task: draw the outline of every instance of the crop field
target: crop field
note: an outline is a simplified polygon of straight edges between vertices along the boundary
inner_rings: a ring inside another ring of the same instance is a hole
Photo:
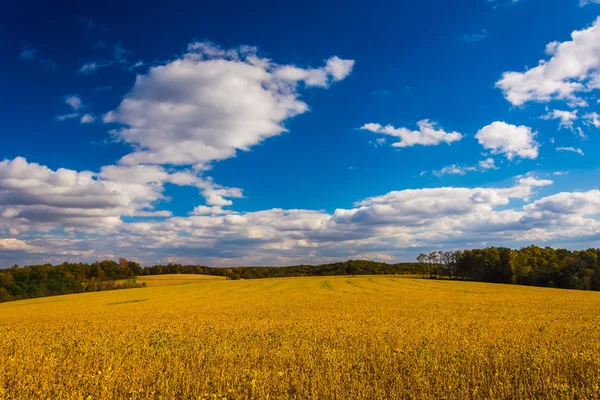
[[[389,276],[292,278],[230,281],[208,277],[179,275],[144,278],[145,288],[52,297],[0,304],[0,399],[287,399],[335,399],[356,398],[379,399],[433,399],[600,398],[600,293],[477,283],[427,280]]]

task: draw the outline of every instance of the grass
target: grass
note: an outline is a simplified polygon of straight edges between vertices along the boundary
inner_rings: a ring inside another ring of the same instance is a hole
[[[481,398],[600,398],[600,293],[463,282],[439,281],[381,276],[359,277],[321,277],[230,281],[197,276],[146,276],[147,288],[81,294],[0,304],[0,399],[195,399],[199,398],[258,399],[311,398],[315,399],[348,398],[390,399]]]

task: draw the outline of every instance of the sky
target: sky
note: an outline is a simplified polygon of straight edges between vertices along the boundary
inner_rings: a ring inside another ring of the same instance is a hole
[[[146,265],[173,262],[221,266],[323,263],[354,258],[391,262],[412,261],[420,252],[501,246],[517,248],[532,244],[577,249],[600,246],[600,146],[600,0],[520,0],[326,1],[234,1],[226,2],[171,2],[168,7],[151,2],[9,2],[0,17],[0,86],[0,268],[35,263],[113,259],[123,256]]]

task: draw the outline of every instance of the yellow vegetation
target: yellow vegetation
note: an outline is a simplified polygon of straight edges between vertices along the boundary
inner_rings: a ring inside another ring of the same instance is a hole
[[[62,296],[0,304],[0,399],[181,399],[214,398],[226,399],[345,398],[391,399],[478,398],[598,398],[600,394],[600,293],[500,285],[390,277],[320,277],[231,281],[183,276],[146,277],[147,288]]]

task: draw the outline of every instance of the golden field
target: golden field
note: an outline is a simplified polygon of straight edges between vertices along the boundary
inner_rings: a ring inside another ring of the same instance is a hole
[[[0,304],[0,399],[284,399],[288,398],[337,399],[356,398],[379,399],[435,399],[600,398],[600,293],[385,276],[367,277],[318,277],[230,281],[209,277],[177,275],[144,278],[149,287],[144,288],[61,296]]]

